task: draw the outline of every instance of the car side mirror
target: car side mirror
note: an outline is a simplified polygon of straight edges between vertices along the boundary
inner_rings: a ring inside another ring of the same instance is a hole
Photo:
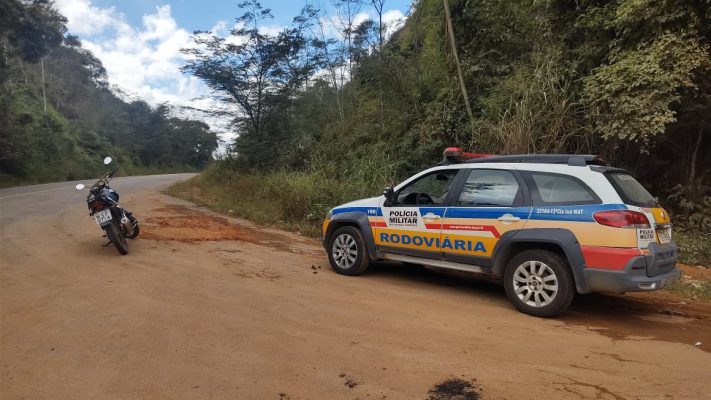
[[[394,189],[391,187],[386,187],[383,192],[383,196],[385,197],[384,207],[389,207],[395,204],[396,204],[396,195]]]

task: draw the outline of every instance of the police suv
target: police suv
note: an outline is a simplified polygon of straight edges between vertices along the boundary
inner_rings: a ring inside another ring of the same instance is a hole
[[[539,317],[550,317],[563,312],[573,300],[575,293],[645,291],[656,290],[680,278],[680,271],[676,268],[677,246],[672,242],[669,216],[643,186],[627,171],[609,166],[598,156],[557,154],[495,156],[467,153],[458,148],[447,148],[443,163],[414,175],[394,188],[386,188],[383,196],[355,201],[336,207],[329,212],[323,224],[323,241],[333,270],[344,275],[361,275],[373,260],[390,260],[494,275],[503,279],[507,296],[519,311]]]

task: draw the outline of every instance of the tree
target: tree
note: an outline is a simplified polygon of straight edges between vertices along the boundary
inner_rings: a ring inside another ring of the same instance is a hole
[[[269,9],[264,9],[257,0],[252,0],[238,4],[246,12],[236,20],[238,26],[231,31],[231,37],[225,38],[204,32],[198,32],[193,36],[196,46],[183,51],[191,57],[182,70],[201,79],[212,89],[223,96],[222,100],[237,105],[240,114],[235,118],[244,128],[237,144],[246,146],[245,150],[254,150],[254,154],[263,154],[253,147],[261,143],[270,143],[265,128],[267,123],[279,111],[286,110],[293,94],[298,90],[313,71],[313,67],[308,57],[302,57],[308,44],[298,28],[288,28],[275,35],[266,34],[261,30],[263,22],[273,17]]]
[[[28,1],[16,0],[0,0],[0,68],[4,68],[7,63],[9,57],[17,56],[25,61],[33,63],[38,61],[52,49],[60,45],[66,32],[66,19],[57,10],[52,7],[52,2],[47,0],[32,0]]]
[[[383,47],[384,41],[385,43],[384,36],[384,30],[385,28],[383,24],[383,12],[386,0],[371,0],[370,3],[376,12],[378,19],[378,23],[377,27],[378,33],[378,51],[382,54]]]
[[[177,118],[177,110],[166,107],[152,107],[144,102],[125,103],[115,89],[109,87],[106,71],[99,59],[82,47],[77,37],[70,35],[63,37],[65,19],[46,1],[0,0],[0,50],[2,54],[0,86],[0,178],[5,185],[7,177],[11,183],[28,182],[41,182],[92,177],[102,170],[100,158],[111,153],[130,174],[134,167],[203,167],[210,161],[217,144],[217,137],[204,124]]]
[[[620,0],[607,12],[611,16],[604,28],[614,33],[614,39],[610,40],[607,60],[585,79],[584,96],[591,109],[590,115],[595,132],[608,139],[612,138],[642,143],[642,151],[650,152],[658,142],[668,139],[664,136],[673,135],[673,142],[681,143],[676,158],[680,161],[674,164],[683,166],[688,184],[695,185],[697,177],[696,169],[699,151],[704,142],[703,138],[711,129],[711,54],[711,17],[707,0],[677,0],[657,1]]]
[[[694,75],[711,73],[711,65],[708,58],[708,48],[700,43],[697,38],[668,33],[663,35],[658,39],[635,50],[625,50],[616,55],[611,63],[600,67],[585,82],[585,96],[593,111],[592,117],[594,130],[604,137],[638,141],[649,144],[654,136],[664,133],[668,125],[676,121],[677,112],[673,107],[675,103],[679,104],[681,91],[692,91],[697,89]]]

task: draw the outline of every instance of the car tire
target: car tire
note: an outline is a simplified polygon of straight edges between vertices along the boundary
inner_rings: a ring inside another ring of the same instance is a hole
[[[566,261],[558,254],[544,250],[526,250],[514,256],[508,263],[504,276],[504,284],[507,296],[516,308],[523,313],[538,317],[552,317],[560,314],[570,305],[575,295],[575,285],[571,271]]]
[[[345,226],[336,229],[329,237],[328,244],[328,255],[330,264],[333,270],[339,274],[353,276],[362,274],[366,271],[370,263],[369,257],[363,236],[360,230],[352,226]]]

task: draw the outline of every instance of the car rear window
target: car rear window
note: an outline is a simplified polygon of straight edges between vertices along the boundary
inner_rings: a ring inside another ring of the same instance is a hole
[[[559,174],[539,172],[530,172],[529,175],[533,187],[531,191],[532,198],[534,205],[568,205],[599,204],[601,201],[589,187],[579,179],[571,176]]]
[[[657,201],[634,177],[627,173],[623,172],[615,172],[606,174],[607,178],[611,183],[626,205],[627,204],[642,207],[652,207],[657,206]]]

